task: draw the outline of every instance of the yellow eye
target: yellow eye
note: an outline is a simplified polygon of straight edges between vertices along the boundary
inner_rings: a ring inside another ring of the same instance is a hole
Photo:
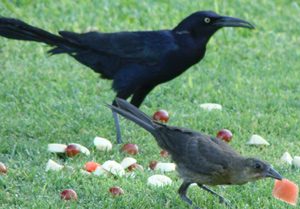
[[[206,23],[210,23],[211,19],[207,17],[205,18],[204,19],[205,24]]]

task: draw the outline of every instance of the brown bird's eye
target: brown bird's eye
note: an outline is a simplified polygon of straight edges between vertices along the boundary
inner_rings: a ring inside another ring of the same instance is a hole
[[[256,163],[255,166],[256,169],[261,169],[262,167],[260,163]]]
[[[204,19],[205,24],[206,23],[210,23],[211,19],[207,17],[205,18]]]

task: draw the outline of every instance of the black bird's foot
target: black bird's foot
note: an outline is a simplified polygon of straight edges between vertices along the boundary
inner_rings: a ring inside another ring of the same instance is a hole
[[[113,116],[115,124],[117,139],[117,143],[120,144],[122,143],[121,131],[120,128],[119,119],[117,113],[113,112]]]
[[[229,200],[225,199],[224,197],[220,196],[219,199],[219,203],[224,204],[229,208],[236,208],[234,207],[233,207]]]

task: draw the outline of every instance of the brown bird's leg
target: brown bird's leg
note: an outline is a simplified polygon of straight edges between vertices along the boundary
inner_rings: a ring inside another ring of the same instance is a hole
[[[218,194],[214,191],[204,185],[197,183],[198,186],[208,192],[218,197],[219,198],[219,202],[223,204],[224,204],[230,208],[231,208],[231,206],[228,200],[225,199],[225,198]]]
[[[186,202],[190,205],[192,205],[192,201],[186,196],[187,190],[191,183],[189,182],[183,182],[178,191],[179,194],[182,200]]]

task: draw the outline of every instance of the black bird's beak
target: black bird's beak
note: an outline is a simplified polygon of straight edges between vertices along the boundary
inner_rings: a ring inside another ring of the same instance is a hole
[[[282,176],[274,169],[271,167],[267,170],[265,177],[270,177],[275,179],[282,180]]]
[[[213,25],[221,27],[242,27],[252,29],[256,28],[255,27],[254,25],[248,22],[241,19],[232,17],[224,16],[222,17],[221,17],[213,23]]]

